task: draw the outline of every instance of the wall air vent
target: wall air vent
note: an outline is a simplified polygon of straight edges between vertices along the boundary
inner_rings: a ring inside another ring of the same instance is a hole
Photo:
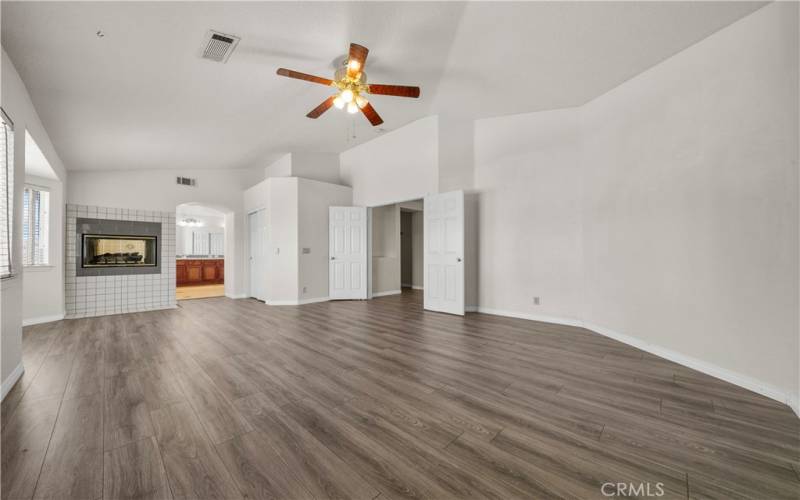
[[[204,40],[204,47],[202,57],[213,61],[225,63],[239,42],[241,38],[231,35],[224,34],[209,29]]]
[[[177,177],[177,184],[181,185],[190,186],[196,186],[196,179],[183,177]]]

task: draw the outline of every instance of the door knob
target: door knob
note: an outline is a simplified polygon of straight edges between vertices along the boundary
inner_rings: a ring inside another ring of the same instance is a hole
[[[457,260],[457,262],[460,262],[458,263],[462,262],[462,258],[458,257]]]
[[[330,260],[335,260],[335,257],[332,256],[331,258],[330,256]]]

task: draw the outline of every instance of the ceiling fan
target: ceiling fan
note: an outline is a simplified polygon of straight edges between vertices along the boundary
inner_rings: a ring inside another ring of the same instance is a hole
[[[348,59],[344,63],[343,67],[336,71],[333,80],[282,68],[277,69],[277,74],[283,76],[331,86],[337,89],[337,93],[324,101],[305,116],[315,119],[333,106],[339,109],[346,108],[348,113],[354,114],[360,110],[374,127],[384,122],[367,99],[364,94],[385,95],[418,98],[420,93],[420,88],[415,86],[388,85],[382,84],[368,84],[366,74],[363,70],[369,50],[365,47],[351,42]]]

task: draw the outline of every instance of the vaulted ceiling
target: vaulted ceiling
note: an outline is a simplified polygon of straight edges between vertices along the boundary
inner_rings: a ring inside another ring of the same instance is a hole
[[[304,115],[332,93],[330,88],[275,76],[278,66],[329,77],[351,41],[370,47],[366,69],[370,82],[419,85],[423,90],[419,100],[374,96],[371,101],[384,119],[383,130],[392,130],[424,116],[446,112],[474,118],[574,106],[586,102],[762,6],[760,2],[516,2],[512,3],[408,2],[3,2],[2,7],[2,44],[21,75],[51,139],[69,170],[176,168],[232,168],[262,165],[288,151],[340,152],[379,135],[362,116],[331,110],[315,121]],[[242,40],[227,64],[200,59],[204,36],[209,28],[236,35]]]

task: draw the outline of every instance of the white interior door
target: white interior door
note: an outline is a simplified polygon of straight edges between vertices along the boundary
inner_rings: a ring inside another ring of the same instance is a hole
[[[250,269],[249,273],[250,291],[250,296],[266,301],[267,259],[267,234],[266,211],[264,209],[248,214],[249,236],[249,257]]]
[[[464,315],[465,292],[464,287],[464,194],[462,190],[426,196],[424,200],[424,251],[424,309],[460,315]]]
[[[367,209],[363,207],[329,207],[329,299],[367,299]]]

